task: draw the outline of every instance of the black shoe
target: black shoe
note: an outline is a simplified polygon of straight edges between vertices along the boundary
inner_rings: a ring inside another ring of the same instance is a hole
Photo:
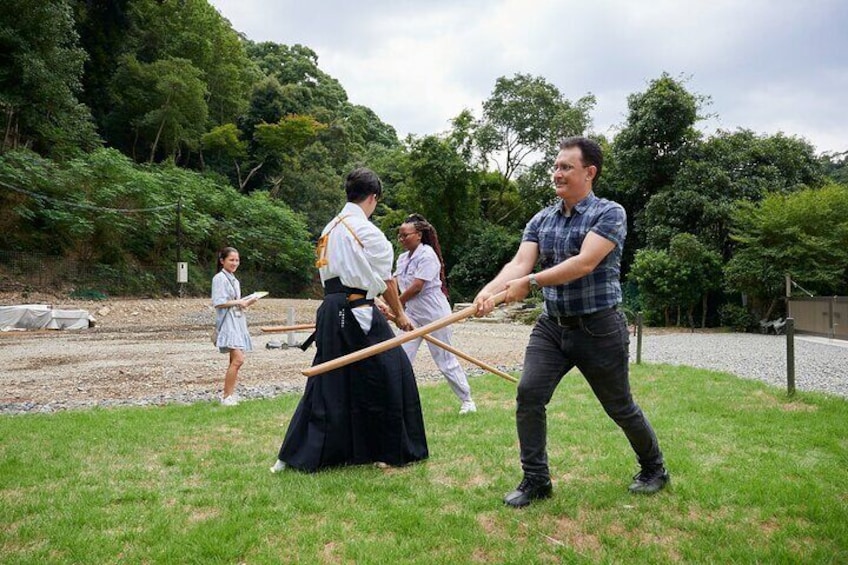
[[[643,468],[638,474],[633,477],[633,482],[629,487],[630,492],[636,494],[653,494],[663,489],[670,481],[670,477],[667,471],[664,467],[658,467],[654,468]]]
[[[507,494],[504,498],[504,503],[509,506],[516,508],[524,507],[530,504],[532,500],[538,499],[549,498],[552,493],[552,484],[549,477],[529,477],[525,476],[515,490]]]

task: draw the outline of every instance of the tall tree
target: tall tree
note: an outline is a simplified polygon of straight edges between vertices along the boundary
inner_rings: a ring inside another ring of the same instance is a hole
[[[701,118],[698,113],[705,98],[689,93],[681,82],[664,73],[659,78],[651,81],[646,91],[628,96],[628,115],[624,127],[615,138],[613,148],[618,165],[623,176],[622,181],[630,201],[637,205],[635,211],[641,210],[651,195],[672,184],[679,169],[687,156],[686,150],[700,138],[693,125]]]
[[[738,200],[757,202],[770,192],[789,193],[806,186],[820,186],[823,181],[823,169],[810,144],[804,140],[780,134],[760,136],[746,129],[733,132],[720,132],[692,148],[670,187],[665,187],[651,197],[637,223],[637,231],[648,245],[657,248],[666,248],[677,233],[692,233],[728,260],[732,253],[732,243],[729,238],[731,215]]]
[[[229,173],[235,172],[235,179],[240,192],[246,192],[246,185],[257,171],[263,166],[263,162],[256,164],[246,164],[244,160],[247,156],[247,143],[240,139],[240,132],[235,124],[225,124],[212,129],[201,137],[201,145],[204,152],[204,165],[211,160],[214,170],[222,171]]]
[[[90,108],[95,121],[101,130],[111,106],[109,87],[120,58],[127,53],[127,41],[130,30],[130,21],[128,11],[129,0],[74,0],[75,25],[80,38],[80,44],[88,56],[85,62],[80,99]]]
[[[589,114],[595,103],[594,96],[588,95],[573,103],[566,99],[558,89],[543,78],[524,74],[516,74],[511,78],[501,77],[497,80],[491,96],[483,103],[483,116],[477,125],[474,137],[478,149],[485,160],[494,163],[500,176],[501,184],[496,198],[501,201],[506,193],[515,191],[511,183],[533,163],[539,160],[551,163],[557,140],[563,137],[584,133],[590,124]],[[496,218],[495,222],[501,222],[521,209],[517,206],[511,206],[501,218]]]
[[[636,229],[636,223],[652,196],[673,184],[677,174],[689,151],[699,141],[699,135],[693,126],[700,119],[699,110],[708,98],[689,93],[681,82],[664,73],[659,78],[650,82],[645,92],[632,94],[628,98],[628,115],[623,128],[613,141],[611,155],[615,166],[609,169],[604,192],[625,207],[628,217],[629,244],[625,248],[621,270],[626,274],[632,261],[634,252],[645,244],[645,235]]]
[[[456,248],[467,237],[469,228],[479,220],[479,200],[474,184],[475,174],[466,164],[450,142],[435,136],[427,136],[420,139],[411,140],[404,170],[404,184],[399,188],[398,201],[406,213],[420,213],[436,228],[445,257],[448,272],[456,260]]]
[[[848,186],[848,151],[838,153],[825,153],[822,157],[823,165],[827,175],[831,178],[833,182],[839,183]]]
[[[72,8],[69,0],[6,0],[0,4],[0,124],[3,134],[0,152],[19,147],[29,147],[43,154],[66,156],[78,151],[96,147],[99,141],[94,129],[89,109],[79,102],[80,80],[86,55],[80,46],[74,25]]]
[[[142,157],[137,152],[146,147],[145,155],[150,162],[163,155],[178,158],[183,149],[193,150],[199,148],[200,139],[205,130],[207,115],[207,108],[205,100],[206,88],[201,78],[201,71],[192,65],[187,59],[173,58],[158,60],[152,63],[143,63],[131,56],[124,59],[115,76],[113,94],[115,103],[113,127],[121,130],[127,123],[131,126],[132,140],[126,139],[131,145],[133,157]]]
[[[785,274],[790,274],[794,280],[811,291],[823,295],[835,295],[848,293],[848,187],[835,184],[817,189],[807,189],[791,194],[772,193],[757,204],[748,203],[739,207],[734,217],[733,237],[739,246],[726,268],[726,282],[731,290],[746,293],[751,299],[761,318],[768,319],[783,294]]]
[[[168,58],[180,58],[189,60],[193,66],[201,71],[200,77],[205,84],[208,115],[213,125],[234,122],[246,107],[248,92],[252,83],[260,77],[259,72],[248,58],[244,44],[227,20],[223,18],[207,0],[130,0],[131,25],[128,46],[139,61],[149,63]]]
[[[267,42],[257,43],[247,42],[247,53],[265,75],[276,79],[283,88],[284,108],[285,114],[312,114],[318,119],[326,123],[332,121],[347,101],[347,94],[339,82],[319,68],[317,54],[310,48],[300,45],[289,46]]]

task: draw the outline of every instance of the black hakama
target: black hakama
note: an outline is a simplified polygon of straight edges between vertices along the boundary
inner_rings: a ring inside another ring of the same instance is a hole
[[[325,467],[383,462],[396,467],[428,458],[428,451],[420,399],[411,363],[401,347],[395,347],[385,352],[335,370],[308,379],[304,394],[291,420],[278,457],[289,466],[311,473]],[[315,338],[317,350],[313,366],[392,338],[394,334],[383,314],[373,304],[373,322],[368,336],[363,332],[352,312],[344,292],[326,295],[317,313]]]

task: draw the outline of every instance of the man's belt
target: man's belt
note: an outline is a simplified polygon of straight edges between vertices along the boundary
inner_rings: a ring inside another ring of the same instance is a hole
[[[587,314],[567,316],[558,316],[547,314],[545,315],[559,326],[567,328],[575,328],[579,327],[581,321],[590,320],[594,318],[602,317],[612,311],[615,311],[618,307],[615,306]]]

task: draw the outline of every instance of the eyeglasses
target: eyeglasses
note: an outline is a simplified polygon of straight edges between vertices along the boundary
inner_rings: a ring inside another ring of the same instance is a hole
[[[398,240],[404,240],[408,237],[414,235],[419,232],[413,232],[405,233],[399,232],[397,236]]]
[[[575,168],[575,167],[569,164],[559,164],[551,167],[550,172],[552,175],[558,171],[565,173],[567,173]]]

